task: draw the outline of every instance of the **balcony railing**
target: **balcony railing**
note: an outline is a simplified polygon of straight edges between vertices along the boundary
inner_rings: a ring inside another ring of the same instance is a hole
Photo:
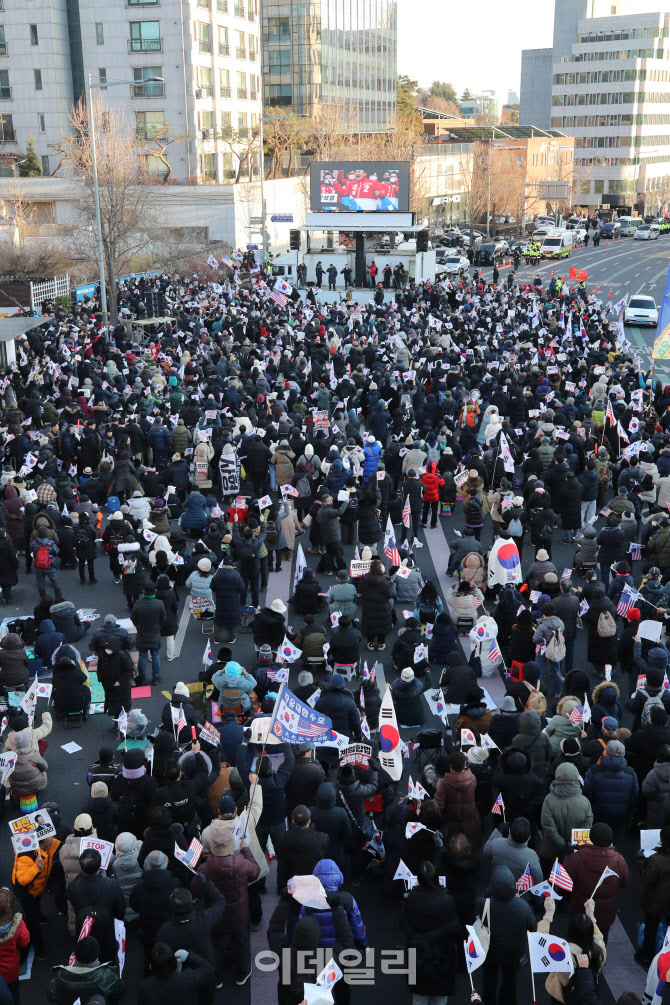
[[[159,81],[147,81],[147,82],[131,85],[131,96],[143,98],[162,97],[165,95],[164,83]]]
[[[126,6],[130,7],[153,6],[159,6],[159,0],[126,0]]]
[[[247,59],[247,51],[245,47],[236,47],[236,59]]]
[[[212,44],[210,39],[199,39],[199,51],[202,53],[211,53],[212,49]]]
[[[251,22],[255,22],[256,20],[256,15],[254,11],[250,10],[248,10],[247,15],[247,19]]]
[[[145,141],[160,137],[165,138],[165,125],[159,126],[136,127],[136,135],[139,140]]]
[[[12,88],[8,86],[2,86],[0,89],[0,99],[5,100],[10,100],[12,97]]]
[[[244,6],[239,4],[234,4],[234,17],[245,18],[245,11]]]
[[[220,98],[226,98],[230,99],[232,96],[232,90],[230,86],[220,86]]]
[[[208,10],[210,6],[209,0],[197,0],[197,5],[199,8],[203,8]]]
[[[258,92],[256,90],[252,89],[250,91],[250,100],[256,100],[258,96]]]
[[[245,88],[241,88],[237,87],[237,98],[241,100],[244,99],[245,101],[248,97],[248,90]]]
[[[218,50],[219,48],[219,55],[224,56],[230,56],[230,45],[227,43],[219,43]]]
[[[229,6],[228,4],[228,0],[217,0],[217,10],[222,13],[228,13]]]
[[[130,53],[145,52],[162,52],[162,39],[130,39],[128,42],[128,50]]]
[[[250,48],[248,57],[250,61],[255,62],[257,57],[257,53],[255,49],[251,49]]]

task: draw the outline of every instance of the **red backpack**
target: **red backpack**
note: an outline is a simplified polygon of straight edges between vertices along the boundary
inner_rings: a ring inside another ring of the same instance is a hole
[[[40,543],[36,552],[34,560],[35,567],[43,570],[48,569],[51,565],[51,554],[48,545]]]

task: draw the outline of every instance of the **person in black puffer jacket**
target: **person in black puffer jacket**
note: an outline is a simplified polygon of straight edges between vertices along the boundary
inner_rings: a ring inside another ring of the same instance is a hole
[[[80,640],[89,628],[89,624],[82,624],[72,602],[66,601],[52,605],[50,609],[50,616],[57,630],[65,636],[66,642],[70,643],[74,643]]]
[[[144,948],[145,976],[148,971],[151,948],[155,941],[156,934],[168,915],[170,898],[171,893],[180,885],[179,880],[168,871],[168,856],[155,849],[144,858],[142,877],[130,892],[129,902],[131,909],[139,915],[139,923]]]
[[[395,679],[391,687],[391,691],[399,726],[417,726],[424,722],[425,715],[424,707],[421,699],[425,686],[415,675],[414,670],[410,667],[405,667],[401,672],[400,677]]]
[[[174,856],[175,843],[184,850],[188,847],[189,839],[185,834],[182,824],[174,821],[169,806],[154,806],[149,810],[147,819],[148,824],[142,835],[142,847],[138,856],[138,865],[143,866],[145,860],[150,853],[157,850],[162,852],[169,858],[169,867],[173,874],[183,879],[188,875]]]
[[[86,720],[88,716],[88,708],[91,698],[91,692],[86,682],[87,678],[76,663],[68,658],[59,658],[53,670],[53,708],[62,715],[77,712],[82,712]]]
[[[116,777],[111,785],[110,794],[117,805],[117,824],[118,832],[128,831],[141,838],[144,830],[147,812],[157,787],[156,782],[147,775],[144,752],[137,747],[124,752],[122,774]]]
[[[381,698],[378,687],[374,679],[368,679],[363,681],[362,688],[364,707],[361,701],[361,710],[364,711],[370,730],[374,730],[378,729],[379,723],[379,713],[381,705]]]
[[[196,800],[205,788],[212,765],[210,758],[200,751],[200,745],[194,741],[191,754],[186,755],[183,766],[170,759],[164,769],[165,785],[157,790],[153,798],[154,803],[170,810],[174,822],[181,824],[189,835],[195,836],[195,825],[197,818]]]
[[[331,679],[330,686],[324,690],[315,705],[315,710],[331,719],[333,730],[350,737],[351,742],[361,742],[361,733],[360,718],[352,695],[346,687],[344,677],[338,673],[334,673]]]
[[[341,806],[336,805],[337,797],[335,786],[329,782],[323,782],[319,787],[316,794],[316,804],[309,807],[310,811],[312,824],[315,830],[328,836],[328,857],[335,861],[340,870],[344,870],[346,865],[345,850],[352,832],[352,825],[346,810]]]
[[[521,816],[525,817],[533,823],[538,822],[545,792],[543,781],[531,770],[532,764],[530,756],[526,751],[509,748],[501,753],[498,769],[494,775],[492,785],[494,798],[501,794],[504,802],[506,820],[510,822]]]

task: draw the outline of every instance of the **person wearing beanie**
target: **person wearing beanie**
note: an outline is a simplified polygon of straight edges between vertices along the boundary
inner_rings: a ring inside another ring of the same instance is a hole
[[[147,775],[144,751],[139,748],[131,748],[124,753],[122,771],[114,780],[110,789],[110,794],[117,806],[117,831],[128,831],[133,833],[137,838],[141,838],[146,824],[147,813],[158,784]]]
[[[126,995],[126,987],[123,981],[110,966],[100,963],[100,947],[97,939],[90,935],[81,939],[76,943],[74,951],[74,960],[72,964],[55,966],[54,975],[49,984],[47,994],[48,999],[59,1004],[79,1000],[88,1004],[92,1000],[91,996],[101,995],[104,1003],[111,1003],[119,1001]]]
[[[527,818],[519,816],[509,824],[501,824],[493,830],[483,849],[484,859],[490,860],[492,873],[498,866],[505,866],[510,869],[516,882],[523,874],[528,863],[530,865],[534,885],[542,881],[543,875],[539,859],[536,852],[527,846],[532,834],[531,824]]]
[[[502,751],[511,745],[514,737],[519,731],[518,724],[519,716],[514,699],[511,695],[505,695],[500,702],[499,711],[493,714],[488,727],[488,734]],[[445,702],[448,700],[445,694]]]
[[[554,758],[548,770],[548,779],[553,780],[560,764],[567,763],[571,763],[576,766],[580,775],[584,777],[591,763],[590,759],[582,750],[579,737],[566,737],[560,741],[559,751]]]
[[[170,913],[170,895],[181,885],[179,879],[172,875],[168,868],[169,860],[168,855],[159,850],[153,850],[144,859],[141,876],[131,889],[129,896],[129,909],[136,913],[141,932],[144,951],[144,972],[146,976],[149,972],[151,949],[155,942],[157,932]]]
[[[557,575],[557,570],[554,564],[550,561],[548,553],[545,548],[540,548],[536,554],[536,560],[529,568],[526,576],[526,580],[531,590],[537,590],[541,588],[547,574],[550,573]]]
[[[550,737],[553,757],[557,756],[561,748],[561,742],[567,738],[579,739],[582,732],[582,722],[570,721],[570,715],[580,704],[579,699],[571,695],[564,695],[559,701],[554,715],[545,728],[546,734]]]
[[[137,914],[129,906],[129,897],[132,890],[142,877],[142,868],[138,863],[138,856],[143,844],[134,835],[128,832],[121,832],[116,837],[114,844],[114,852],[108,870],[108,875],[113,876],[118,882],[124,896],[126,904],[125,923],[137,920]]]
[[[519,719],[519,732],[513,739],[513,745],[515,749],[527,751],[531,759],[532,769],[539,779],[544,779],[546,771],[546,764],[551,761],[552,751],[551,740],[542,730],[542,722],[539,713],[531,708],[521,712]],[[527,698],[533,696],[534,692],[529,695],[529,689],[525,688]]]
[[[165,942],[174,952],[180,949],[196,953],[204,958],[211,967],[215,967],[215,956],[212,933],[222,920],[226,911],[226,901],[214,884],[201,873],[193,878],[191,886],[199,900],[197,909],[195,899],[191,890],[179,888],[170,894],[170,918],[159,928],[156,938],[156,942]]]
[[[350,737],[351,742],[360,742],[362,737],[360,719],[352,693],[347,689],[344,677],[338,673],[333,673],[328,687],[324,688],[315,705],[315,710],[331,719],[333,730]]]
[[[101,781],[95,781],[91,786],[90,797],[86,806],[86,813],[90,816],[95,834],[101,839],[107,841],[114,841],[115,830],[116,808],[109,794],[108,785]]]
[[[304,703],[320,688],[314,682],[312,672],[303,669],[298,675],[298,686],[292,689],[297,698]]]
[[[161,712],[161,721],[165,729],[175,733],[172,709],[182,710],[186,725],[180,729],[177,739],[181,743],[187,743],[191,738],[191,728],[200,724],[197,715],[190,701],[190,693],[186,684],[179,680],[174,686],[171,700],[165,703]]]
[[[634,957],[644,968],[649,967],[656,952],[657,933],[660,922],[670,910],[670,826],[666,825],[660,829],[660,841],[651,857],[639,859],[644,886],[642,901],[644,913],[644,933],[642,945]]]
[[[608,824],[601,822],[592,824],[589,835],[591,844],[581,845],[563,860],[563,866],[573,880],[573,888],[570,901],[570,910],[572,915],[583,913],[586,901],[593,897],[595,903],[594,914],[596,922],[606,943],[608,933],[617,916],[617,896],[619,889],[628,885],[630,878],[628,866],[625,859],[614,847],[614,833]],[[609,875],[599,886],[594,895],[594,891],[606,867],[617,875]]]
[[[609,740],[599,763],[590,767],[585,777],[584,792],[592,805],[594,817],[597,821],[607,823],[616,831],[635,818],[639,793],[638,781],[634,769],[627,764],[624,745],[616,740]]]
[[[562,858],[572,846],[572,830],[578,828],[590,828],[594,815],[589,799],[583,794],[577,768],[573,763],[564,763],[558,766],[554,780],[550,783],[550,789],[542,805],[540,822],[542,830],[542,840],[540,848],[540,856],[544,870],[547,875],[556,858]]]

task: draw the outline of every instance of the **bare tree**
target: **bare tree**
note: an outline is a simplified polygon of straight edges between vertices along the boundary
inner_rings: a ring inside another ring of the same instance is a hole
[[[489,198],[489,185],[490,153],[489,144],[484,141],[477,141],[471,145],[467,159],[460,163],[461,183],[465,196],[466,215],[470,225],[470,244],[473,244],[473,225],[486,215]]]
[[[230,128],[226,128],[219,134],[219,138],[227,145],[230,151],[237,159],[238,165],[235,179],[235,183],[240,183],[245,167],[248,180],[252,181],[252,160],[253,152],[257,148],[259,140],[259,130],[257,126],[251,129],[241,131]]]
[[[80,101],[71,113],[71,133],[58,145],[69,172],[80,180],[78,203],[79,219],[74,241],[80,255],[93,263],[97,261],[94,190],[91,144],[89,130],[89,115],[94,115],[103,251],[107,285],[111,293],[109,297],[109,312],[112,323],[117,324],[116,285],[117,277],[130,269],[133,259],[149,249],[149,233],[156,224],[155,190],[142,167],[135,133],[116,106],[104,107],[99,96],[94,96],[90,110]]]
[[[171,183],[172,166],[167,155],[168,150],[171,145],[186,138],[187,134],[176,135],[170,136],[170,128],[167,122],[163,133],[146,136],[138,147],[150,157],[155,157],[165,166],[165,173],[160,180],[164,184],[167,185]],[[158,181],[158,179],[152,176],[153,180]]]
[[[0,292],[18,307],[24,306],[24,302],[15,297],[17,286],[26,286],[31,282],[35,283],[72,272],[72,262],[61,248],[32,242],[27,244],[21,243],[0,243]]]

